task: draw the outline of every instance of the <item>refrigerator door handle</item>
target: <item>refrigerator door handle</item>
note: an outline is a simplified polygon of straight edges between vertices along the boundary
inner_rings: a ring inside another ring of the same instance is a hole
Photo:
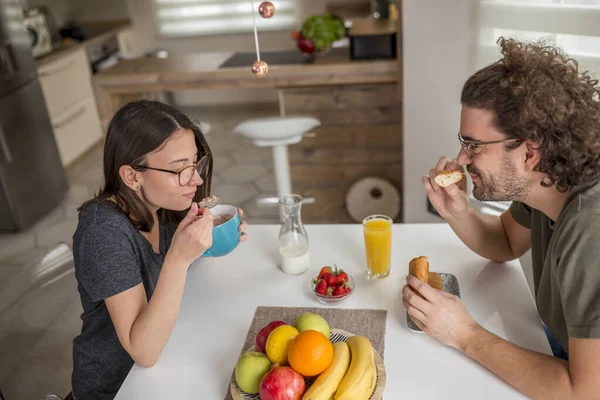
[[[3,156],[9,164],[13,162],[13,160],[11,152],[8,146],[8,143],[5,136],[1,124],[0,126],[0,149],[2,152]]]

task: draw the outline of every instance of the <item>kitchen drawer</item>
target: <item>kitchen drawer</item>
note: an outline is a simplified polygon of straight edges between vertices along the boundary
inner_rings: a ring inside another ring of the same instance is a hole
[[[89,95],[86,99],[70,107],[56,118],[52,118],[52,125],[63,166],[67,167],[76,159],[88,150],[102,138],[102,131],[96,106],[94,97]]]
[[[93,94],[91,83],[91,75],[87,57],[84,48],[75,52],[69,54],[39,68],[38,74],[51,120],[61,115],[70,107]]]

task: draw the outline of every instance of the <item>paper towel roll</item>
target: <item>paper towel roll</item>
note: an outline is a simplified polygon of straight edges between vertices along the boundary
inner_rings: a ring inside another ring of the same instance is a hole
[[[378,177],[366,177],[355,182],[348,191],[346,197],[346,208],[351,218],[357,222],[361,222],[366,216],[377,214],[383,214],[395,220],[400,213],[400,194],[397,188],[389,181]]]

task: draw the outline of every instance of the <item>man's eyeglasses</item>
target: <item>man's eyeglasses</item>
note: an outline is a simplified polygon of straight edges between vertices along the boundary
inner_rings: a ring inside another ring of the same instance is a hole
[[[463,150],[468,158],[472,158],[475,153],[477,148],[481,146],[492,144],[500,143],[513,142],[522,142],[522,138],[511,138],[485,142],[479,141],[464,140],[460,133],[458,135],[458,139]]]
[[[205,154],[199,161],[195,163],[185,167],[179,171],[175,171],[150,167],[141,165],[130,165],[135,169],[143,169],[160,171],[178,175],[178,181],[181,186],[185,186],[192,180],[196,171],[201,176],[206,170],[209,164],[209,157]]]

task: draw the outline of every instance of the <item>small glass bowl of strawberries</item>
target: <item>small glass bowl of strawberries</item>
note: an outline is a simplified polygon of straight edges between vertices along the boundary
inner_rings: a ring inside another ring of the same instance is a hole
[[[321,269],[317,277],[311,280],[310,286],[311,291],[320,302],[327,304],[340,302],[350,297],[354,290],[354,279],[342,269],[338,269],[337,267],[324,266]]]

